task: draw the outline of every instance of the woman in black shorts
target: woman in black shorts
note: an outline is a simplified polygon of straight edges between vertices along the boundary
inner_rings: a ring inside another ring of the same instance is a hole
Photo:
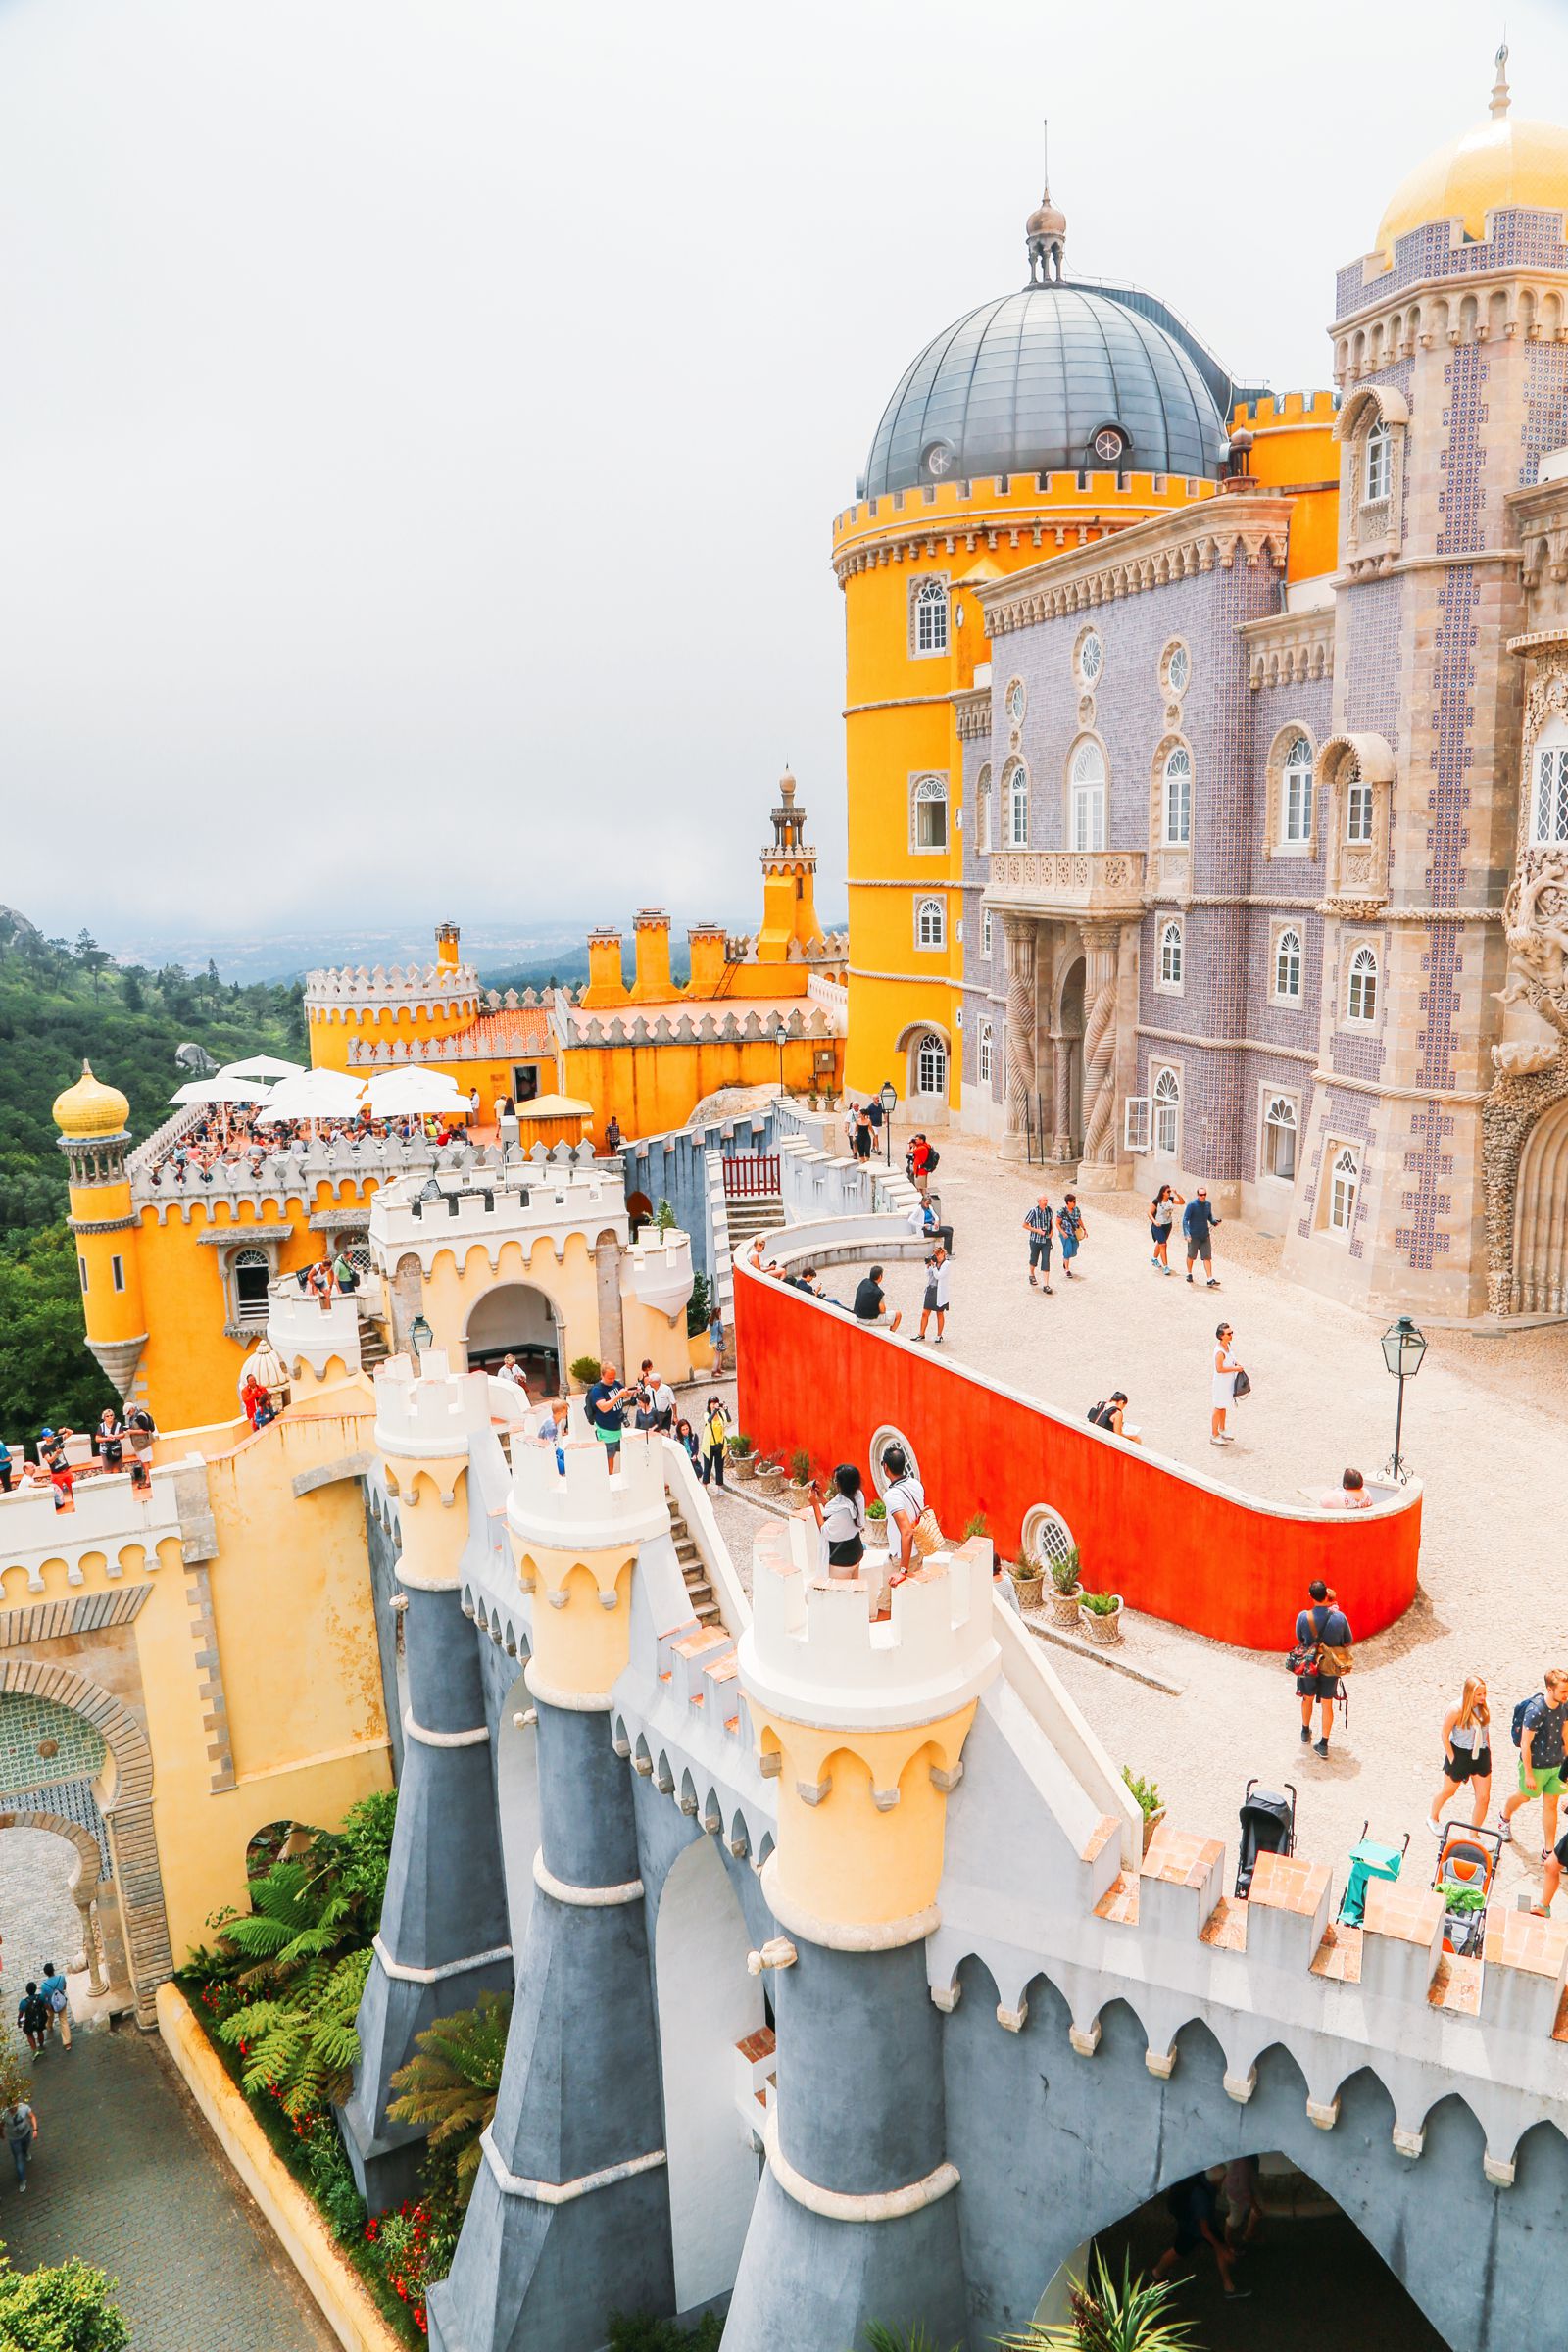
[[[1460,1701],[1444,1718],[1443,1733],[1445,1755],[1443,1778],[1429,1807],[1429,1825],[1440,1837],[1443,1829],[1442,1806],[1463,1787],[1469,1786],[1473,1800],[1472,1824],[1479,1827],[1485,1823],[1490,1801],[1492,1766],[1490,1740],[1490,1712],[1485,1680],[1473,1676],[1465,1678]]]

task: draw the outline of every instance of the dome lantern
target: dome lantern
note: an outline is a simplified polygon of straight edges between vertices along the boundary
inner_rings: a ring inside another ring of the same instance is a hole
[[[1026,250],[1028,255],[1031,285],[1060,283],[1063,275],[1066,224],[1065,215],[1052,203],[1049,185],[1049,123],[1043,123],[1043,193],[1041,203],[1028,217],[1026,223]]]
[[[89,1062],[84,1058],[80,1078],[54,1101],[52,1115],[64,1138],[72,1140],[101,1139],[125,1134],[130,1104],[123,1094],[95,1080]]]

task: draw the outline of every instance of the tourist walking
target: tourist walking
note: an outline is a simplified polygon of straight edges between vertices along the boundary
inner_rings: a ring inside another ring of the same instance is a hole
[[[18,2006],[17,2015],[18,2024],[34,2057],[41,2053],[46,2043],[49,2028],[49,2010],[36,1982],[28,1980]]]
[[[710,1311],[708,1328],[708,1334],[712,1359],[712,1368],[716,1371],[722,1369],[724,1350],[724,1328],[721,1309],[715,1301]]]
[[[20,2097],[5,2108],[0,2118],[16,2170],[19,2191],[25,2194],[27,2167],[32,2149],[39,2134],[36,2115],[26,2100]]]
[[[688,1419],[682,1418],[675,1422],[672,1434],[677,1443],[686,1450],[694,1468],[701,1478],[702,1472],[700,1441]]]
[[[1222,1322],[1216,1327],[1211,1389],[1211,1445],[1230,1445],[1235,1441],[1227,1428],[1227,1414],[1236,1397],[1238,1381],[1243,1369],[1233,1352],[1233,1332],[1229,1322]]]
[[[868,1116],[864,1109],[857,1110],[852,1140],[852,1150],[855,1155],[863,1162],[870,1160],[873,1147],[873,1135]]]
[[[1054,1216],[1048,1193],[1042,1192],[1022,1222],[1028,1235],[1029,1282],[1030,1288],[1043,1288],[1045,1295],[1054,1295],[1050,1277],[1054,1230]],[[1043,1280],[1037,1283],[1037,1268]]]
[[[1297,1674],[1297,1691],[1301,1703],[1300,1739],[1303,1744],[1310,1741],[1313,1703],[1319,1706],[1319,1736],[1313,1751],[1324,1758],[1328,1755],[1334,1704],[1340,1695],[1341,1679],[1350,1670],[1353,1636],[1347,1616],[1340,1610],[1329,1588],[1320,1578],[1309,1585],[1309,1605],[1298,1613],[1296,1623],[1296,1645],[1290,1656]]]
[[[917,1343],[926,1340],[928,1323],[935,1316],[936,1328],[933,1345],[942,1345],[950,1297],[951,1279],[949,1262],[945,1249],[939,1244],[926,1263],[926,1277],[919,1330],[915,1337]]]
[[[1554,1668],[1546,1671],[1544,1690],[1514,1710],[1513,1736],[1520,1752],[1518,1791],[1504,1802],[1497,1825],[1504,1842],[1512,1841],[1512,1816],[1524,1805],[1541,1796],[1544,1836],[1541,1859],[1547,1861],[1557,1837],[1558,1799],[1562,1789],[1565,1746],[1565,1722],[1568,1718],[1568,1670]]]
[[[906,1172],[924,1199],[928,1191],[930,1179],[940,1161],[940,1153],[929,1142],[923,1132],[917,1132],[911,1139],[906,1158]]]
[[[1087,1224],[1073,1192],[1067,1192],[1056,1219],[1057,1231],[1060,1240],[1064,1274],[1067,1280],[1074,1280],[1074,1261],[1087,1233]]]
[[[605,1448],[611,1467],[616,1462],[624,1431],[623,1407],[637,1395],[635,1390],[619,1384],[616,1367],[611,1362],[601,1365],[600,1379],[588,1389],[584,1400],[584,1409],[595,1438]]]
[[[1478,1676],[1465,1677],[1459,1702],[1447,1711],[1441,1730],[1444,1748],[1443,1778],[1429,1807],[1429,1825],[1436,1835],[1442,1833],[1441,1809],[1447,1800],[1468,1785],[1473,1800],[1472,1826],[1485,1825],[1490,1801],[1492,1767],[1489,1706],[1486,1682]]]
[[[1194,1199],[1186,1203],[1182,1218],[1182,1229],[1186,1239],[1187,1282],[1193,1284],[1195,1263],[1201,1258],[1206,1278],[1206,1287],[1212,1289],[1221,1287],[1213,1273],[1211,1231],[1221,1220],[1213,1209],[1205,1187],[1199,1187]]]
[[[809,1482],[808,1500],[821,1534],[821,1562],[831,1580],[856,1578],[863,1558],[866,1515],[861,1475],[857,1465],[844,1463],[835,1467],[831,1491],[825,1504],[816,1480]]]
[[[604,1143],[608,1153],[619,1153],[623,1139],[615,1114],[612,1111],[604,1133]]]
[[[1168,1263],[1168,1245],[1176,1210],[1185,1206],[1185,1198],[1179,1195],[1168,1182],[1160,1185],[1151,1205],[1151,1233],[1153,1246],[1152,1263],[1167,1277],[1173,1272]]]
[[[45,1962],[45,1976],[39,1984],[39,1991],[49,2010],[50,2030],[59,2032],[63,2048],[69,2052],[72,2046],[72,2026],[66,1978],[51,1959]]]
[[[701,1457],[698,1465],[704,1484],[715,1484],[721,1490],[725,1489],[724,1470],[727,1446],[727,1433],[730,1417],[727,1407],[717,1396],[710,1396],[707,1401],[701,1431]]]
[[[1219,2229],[1217,2186],[1200,2171],[1179,2181],[1167,2194],[1167,2206],[1176,2226],[1175,2242],[1158,2257],[1150,2276],[1157,2281],[1169,2276],[1179,2262],[1187,2260],[1206,2244],[1212,2252],[1226,2301],[1245,2299],[1251,2290],[1235,2282],[1233,2254]]]

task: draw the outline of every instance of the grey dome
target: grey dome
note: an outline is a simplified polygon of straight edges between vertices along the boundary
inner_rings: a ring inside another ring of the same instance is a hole
[[[1106,467],[1090,447],[1098,431],[1115,425],[1126,445],[1118,469],[1212,478],[1221,471],[1225,438],[1221,415],[1194,360],[1172,332],[1116,297],[1079,284],[1033,284],[974,310],[936,337],[906,368],[878,425],[867,467],[865,494],[874,497],[933,480]]]

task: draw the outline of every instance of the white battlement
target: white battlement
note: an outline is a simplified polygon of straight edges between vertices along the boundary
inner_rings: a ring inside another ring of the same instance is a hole
[[[694,1283],[690,1235],[672,1228],[661,1235],[646,1227],[641,1237],[626,1250],[621,1267],[621,1290],[673,1321],[690,1299]]]
[[[626,1432],[612,1471],[606,1447],[597,1440],[570,1440],[564,1448],[564,1474],[558,1468],[555,1448],[542,1444],[514,1446],[513,1483],[508,1503],[508,1524],[519,1544],[548,1549],[588,1551],[640,1544],[668,1530],[668,1506],[665,1493],[663,1441],[656,1432]]]
[[[74,1509],[59,1511],[52,1486],[27,1484],[0,1499],[0,1573],[18,1566],[25,1568],[28,1592],[45,1591],[44,1567],[64,1561],[68,1587],[83,1583],[83,1560],[91,1555],[103,1561],[110,1579],[122,1575],[127,1555],[135,1546],[141,1566],[152,1572],[159,1566],[158,1545],[167,1539],[182,1537],[173,1466],[152,1471],[149,1490],[138,1494],[127,1472],[81,1479],[74,1487]],[[205,1466],[195,1457],[198,1473]]]
[[[269,1285],[268,1342],[291,1370],[302,1358],[320,1379],[335,1356],[350,1374],[361,1367],[361,1294],[335,1293],[325,1303],[302,1288],[292,1273]]]
[[[472,1243],[482,1241],[494,1269],[506,1240],[519,1239],[527,1255],[535,1237],[545,1231],[561,1244],[570,1232],[585,1233],[591,1245],[607,1227],[623,1243],[627,1233],[624,1181],[619,1163],[596,1162],[590,1147],[562,1147],[564,1155],[531,1160],[515,1154],[505,1166],[384,1185],[374,1198],[369,1220],[371,1258],[378,1270],[391,1271],[406,1252],[416,1253],[426,1277],[442,1249],[466,1253]]]
[[[408,1355],[393,1356],[375,1374],[376,1418],[372,1439],[378,1454],[406,1458],[448,1458],[468,1453],[470,1437],[489,1432],[492,1423],[490,1382],[485,1374],[453,1375],[445,1351],[427,1348],[417,1369]]]
[[[740,1644],[741,1680],[754,1708],[824,1727],[874,1729],[938,1720],[973,1700],[998,1671],[1000,1653],[992,1630],[992,1586],[988,1545],[933,1554],[891,1591],[891,1620],[873,1621],[871,1582],[859,1578],[829,1580],[816,1564],[814,1534],[800,1518],[763,1527],[754,1543],[753,1621]]]

